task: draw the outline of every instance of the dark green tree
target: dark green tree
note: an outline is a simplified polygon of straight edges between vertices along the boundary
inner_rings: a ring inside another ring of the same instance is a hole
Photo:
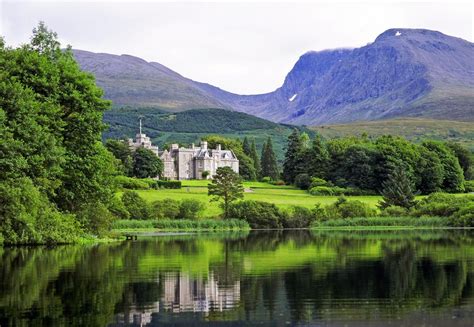
[[[127,176],[133,176],[133,154],[128,144],[123,140],[108,139],[105,144],[106,147],[114,156],[120,163],[120,170]]]
[[[415,199],[412,184],[405,171],[401,166],[396,166],[392,171],[387,180],[382,183],[383,188],[381,193],[383,197],[382,201],[379,204],[381,210],[390,206],[398,206],[406,208],[411,208],[415,203]]]
[[[158,176],[162,174],[163,168],[163,164],[160,158],[154,154],[151,150],[142,147],[138,147],[133,154],[133,175],[138,178],[153,178]]]
[[[245,136],[242,144],[242,148],[244,153],[245,154],[250,157],[251,157],[251,146],[248,138],[246,137]]]
[[[303,145],[301,137],[299,130],[295,128],[288,138],[287,147],[283,164],[283,168],[282,177],[285,182],[289,183],[293,183],[296,176],[299,172],[297,169],[301,167],[301,163],[303,152]]]
[[[327,173],[329,161],[329,155],[325,145],[322,140],[318,134],[313,140],[310,147],[302,151],[302,158],[299,163],[300,167],[299,171],[308,173],[310,176],[325,179],[327,178],[328,173]]]
[[[446,145],[441,142],[435,141],[426,141],[421,144],[429,150],[435,152],[440,160],[443,167],[443,180],[442,187],[444,191],[451,192],[464,192],[464,178],[463,171],[459,163],[458,159],[450,149]]]
[[[218,201],[223,200],[221,205],[224,211],[224,218],[229,218],[229,207],[231,203],[239,199],[242,199],[244,190],[241,177],[236,173],[229,167],[219,167],[213,177],[212,183],[208,184],[208,195],[212,197],[211,201]]]
[[[259,179],[261,176],[261,171],[260,160],[256,147],[255,140],[252,140],[251,145],[251,151],[250,156],[254,163],[254,167],[257,179]]]
[[[279,180],[279,172],[275,154],[273,150],[272,139],[269,137],[265,143],[262,150],[261,163],[261,173],[262,177],[269,177],[273,180]]]
[[[444,171],[443,166],[437,154],[422,146],[419,146],[419,159],[417,164],[415,168],[415,173],[417,177],[417,188],[421,194],[429,194],[438,191],[442,189],[443,181],[443,177]]]
[[[456,156],[463,171],[464,176],[465,180],[470,180],[474,179],[474,154],[464,147],[458,143],[452,142],[448,142],[447,145],[453,152],[455,156]]]

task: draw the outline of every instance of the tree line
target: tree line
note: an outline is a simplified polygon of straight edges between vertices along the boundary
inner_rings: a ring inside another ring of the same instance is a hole
[[[374,139],[365,136],[359,137],[347,137],[325,141],[318,136],[311,141],[305,133],[294,130],[288,139],[288,143],[283,166],[282,178],[288,183],[294,183],[303,176],[314,177],[328,181],[337,187],[350,187],[380,193],[384,188],[384,184],[390,176],[396,175],[395,171],[397,167],[406,175],[412,190],[422,194],[427,194],[440,191],[455,193],[465,191],[465,180],[473,179],[473,156],[469,151],[458,144],[427,140],[418,145],[403,138],[394,136],[384,136]]]

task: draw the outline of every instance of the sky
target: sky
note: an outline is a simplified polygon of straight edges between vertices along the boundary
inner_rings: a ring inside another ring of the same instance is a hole
[[[393,2],[381,0],[351,1],[247,1],[234,1],[204,2],[197,0],[185,2],[106,0],[102,1],[80,0],[73,1],[13,0],[0,0],[0,35],[4,37],[7,44],[13,46],[28,42],[33,28],[40,21],[44,21],[49,28],[57,32],[62,44],[87,51],[134,55],[149,61],[158,62],[191,79],[212,84],[231,92],[242,94],[255,94],[269,92],[281,86],[286,75],[304,52],[338,48],[351,48],[363,46],[371,42],[384,31],[390,28],[425,28],[435,30],[473,42],[474,28],[474,1],[405,1]]]

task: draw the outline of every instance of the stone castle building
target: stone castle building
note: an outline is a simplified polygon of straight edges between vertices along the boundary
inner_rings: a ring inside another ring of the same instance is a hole
[[[157,146],[152,145],[150,138],[145,135],[142,131],[140,120],[140,128],[139,132],[136,136],[135,141],[129,138],[128,143],[131,149],[135,149],[139,147],[143,147],[152,151],[161,159],[164,165],[164,169],[162,178],[179,180],[194,179],[201,179],[210,178],[216,174],[217,168],[226,166],[231,167],[237,174],[239,171],[239,161],[232,150],[223,150],[219,144],[216,149],[208,149],[207,142],[202,141],[199,147],[195,147],[193,143],[192,148],[187,148],[179,147],[178,144],[172,144],[169,150],[160,151]],[[203,177],[203,172],[207,172],[208,176]]]

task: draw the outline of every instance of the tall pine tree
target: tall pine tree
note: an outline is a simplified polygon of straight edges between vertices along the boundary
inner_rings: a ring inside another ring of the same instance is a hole
[[[401,165],[397,165],[389,176],[387,180],[382,183],[383,189],[381,193],[383,197],[382,201],[379,203],[379,207],[383,209],[392,205],[407,208],[411,208],[415,203],[415,197],[413,193],[413,189],[412,184],[410,180]]]
[[[261,173],[263,177],[269,177],[273,180],[278,180],[279,176],[279,172],[275,154],[273,150],[272,139],[269,137],[262,150],[261,165]]]
[[[251,148],[250,143],[247,137],[244,137],[244,139],[242,145],[243,151],[247,156],[251,157]]]
[[[255,140],[252,140],[250,148],[250,156],[254,162],[254,166],[257,178],[261,178],[261,170],[260,159],[257,151],[256,146]]]
[[[289,183],[293,183],[298,172],[298,168],[300,165],[303,146],[303,139],[302,139],[299,131],[295,128],[288,138],[287,148],[283,165],[283,171],[282,176],[285,182]]]

